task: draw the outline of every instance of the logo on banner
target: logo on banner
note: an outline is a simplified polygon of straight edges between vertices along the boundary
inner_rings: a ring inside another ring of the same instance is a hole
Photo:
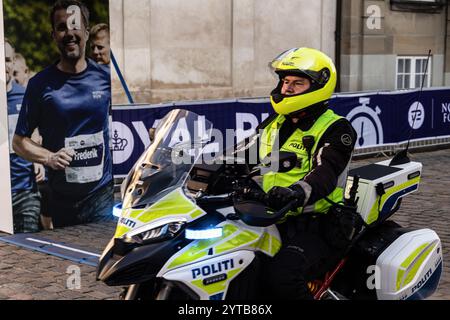
[[[126,146],[128,145],[128,140],[123,138],[120,138],[117,132],[117,130],[114,130],[114,134],[112,138],[112,150],[115,151],[124,151]]]
[[[134,141],[132,132],[129,127],[124,124],[120,122],[114,121],[112,124],[111,148],[113,152],[113,164],[120,164],[127,161],[130,157],[133,151]]]
[[[416,130],[422,127],[425,117],[425,111],[423,105],[419,102],[415,102],[410,106],[408,114],[408,121],[409,125],[411,128]]]
[[[380,108],[377,106],[373,109],[369,106],[370,102],[370,98],[363,97],[359,98],[360,106],[356,107],[350,112],[348,113],[346,117],[351,123],[353,127],[357,133],[356,147],[363,147],[374,146],[382,144],[384,139],[383,130],[382,124],[379,116],[381,112]]]

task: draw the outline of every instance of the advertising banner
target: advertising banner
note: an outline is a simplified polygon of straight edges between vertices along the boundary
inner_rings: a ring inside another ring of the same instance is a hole
[[[330,107],[338,114],[347,118],[352,124],[358,135],[356,148],[374,147],[406,142],[411,136],[411,140],[450,136],[450,87],[441,89],[428,89],[421,92],[417,90],[400,92],[391,92],[343,94],[335,95],[330,101]],[[171,110],[177,108],[191,110],[211,121],[216,129],[221,130],[225,136],[225,129],[236,130],[236,140],[240,140],[252,134],[259,123],[268,117],[273,111],[268,98],[256,99],[202,101],[187,103],[177,103],[161,105],[139,105],[113,106],[112,116],[111,147],[113,151],[114,166],[113,171],[115,176],[121,176],[126,175],[139,156],[150,143],[148,130],[155,127],[160,119]]]
[[[107,185],[112,179],[112,162],[108,149],[109,141],[108,119],[111,102],[111,92],[109,36],[109,0],[74,1],[37,0],[2,0],[1,43],[1,98],[0,127],[2,189],[7,186],[8,192],[0,191],[4,208],[0,214],[0,230],[10,233],[25,233],[80,223],[89,221],[75,210],[82,199],[94,194],[95,190]]]
[[[364,95],[338,95],[333,99],[332,107],[337,113],[346,117],[352,124],[358,135],[356,148],[394,144],[404,142],[410,138],[413,140],[447,136],[450,135],[449,109],[450,97],[450,89],[427,89],[420,93],[416,90],[405,92],[386,92]]]
[[[219,129],[225,137],[227,128],[233,130],[236,134],[235,140],[239,141],[251,135],[260,122],[267,118],[271,110],[270,104],[264,103],[260,100],[234,101],[224,101],[204,102],[196,104],[177,104],[154,106],[149,105],[129,106],[114,106],[112,113],[113,120],[111,134],[111,148],[113,152],[114,165],[113,170],[115,176],[119,176],[127,174],[139,156],[150,143],[148,130],[157,126],[159,120],[163,118],[168,112],[174,109],[184,109],[189,110],[206,117],[214,126],[214,128]]]
[[[5,69],[5,64],[2,63],[5,59],[4,33],[3,26],[3,7],[2,0],[0,0],[0,107],[0,175],[2,183],[0,185],[0,200],[3,205],[3,209],[0,212],[0,230],[9,233],[13,233],[13,221],[12,217],[11,194],[10,176],[9,155],[8,128],[7,107]]]

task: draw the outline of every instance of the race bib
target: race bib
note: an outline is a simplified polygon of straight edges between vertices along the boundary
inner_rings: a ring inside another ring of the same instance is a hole
[[[69,167],[65,168],[66,181],[70,183],[87,183],[97,181],[101,179],[103,175],[104,157],[105,150],[103,133],[102,131],[94,134],[81,135],[65,139],[65,148],[72,149],[75,153]]]

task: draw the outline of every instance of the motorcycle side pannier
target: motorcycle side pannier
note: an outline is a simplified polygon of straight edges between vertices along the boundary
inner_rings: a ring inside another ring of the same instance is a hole
[[[418,299],[423,299],[430,296],[436,291],[442,270],[442,251],[440,239],[436,233],[429,229],[416,230],[404,228],[390,220],[377,227],[368,231],[351,251],[343,273],[339,275],[334,288],[351,299],[360,300],[370,300],[374,299],[383,300]]]
[[[433,230],[427,229],[421,229],[404,233],[400,236],[385,249],[382,252],[376,261],[375,274],[379,275],[378,281],[375,279],[377,298],[380,300],[410,300],[424,299],[430,296],[436,291],[442,270],[442,253],[441,242],[438,236]]]
[[[357,206],[357,210],[368,225],[373,225],[381,223],[391,216],[398,208],[402,197],[413,192],[418,190],[422,168],[422,164],[418,162],[411,162],[399,165],[389,166],[390,160],[380,162],[364,166],[350,170],[348,176],[345,193],[345,197],[349,200],[352,187],[357,177],[359,181],[355,199]]]

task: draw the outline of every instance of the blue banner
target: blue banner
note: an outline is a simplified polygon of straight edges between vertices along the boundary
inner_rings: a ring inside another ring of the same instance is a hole
[[[395,144],[407,141],[411,136],[411,140],[450,136],[450,88],[416,91],[343,94],[334,95],[330,102],[330,106],[336,113],[345,117],[351,122],[358,135],[356,148],[360,148]],[[161,105],[138,105],[114,106],[112,112],[111,148],[113,152],[114,165],[113,170],[115,176],[125,176],[141,154],[150,143],[148,129],[155,127],[160,119],[173,109],[185,109],[193,111],[211,121],[216,129],[221,130],[224,135],[226,129],[235,130],[238,141],[252,134],[259,123],[268,117],[273,111],[268,98],[262,99],[250,99],[207,101],[195,101],[188,103],[177,103]]]
[[[363,95],[338,95],[332,101],[332,109],[337,113],[347,118],[352,124],[358,135],[357,148],[395,144],[407,141],[410,137],[413,140],[430,138],[450,135],[450,89],[442,89],[438,90],[424,90],[421,94],[417,91],[399,92],[385,92]]]

